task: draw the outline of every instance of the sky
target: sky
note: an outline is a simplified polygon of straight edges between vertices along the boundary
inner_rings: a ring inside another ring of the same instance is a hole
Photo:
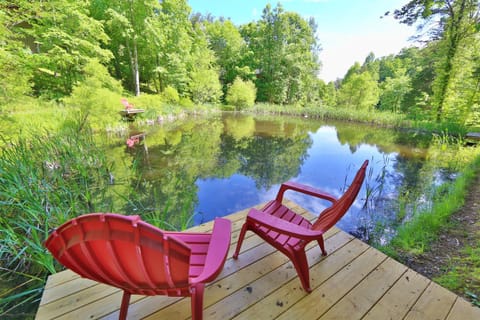
[[[391,16],[382,17],[385,12],[401,8],[409,0],[288,0],[278,1],[256,0],[187,0],[193,12],[209,13],[216,17],[229,18],[236,26],[261,19],[262,11],[268,2],[274,7],[280,2],[285,10],[296,12],[306,19],[313,17],[318,25],[317,36],[322,49],[319,56],[322,63],[322,67],[319,77],[327,82],[343,77],[350,67],[356,62],[362,63],[370,52],[374,53],[377,58],[391,54],[397,54],[402,48],[414,45],[408,39],[415,34],[415,28],[401,24]]]

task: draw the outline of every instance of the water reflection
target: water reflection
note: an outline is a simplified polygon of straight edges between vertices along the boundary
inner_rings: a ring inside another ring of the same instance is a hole
[[[401,212],[405,208],[399,208],[398,197],[415,192],[422,186],[433,169],[427,165],[425,160],[430,138],[381,128],[349,123],[326,123],[322,121],[302,118],[255,116],[227,113],[213,117],[185,119],[168,125],[150,127],[142,140],[131,148],[125,146],[125,142],[110,141],[109,154],[115,164],[115,184],[112,189],[113,208],[122,208],[125,213],[141,213],[146,219],[163,227],[182,228],[212,220],[215,216],[221,216],[244,209],[271,199],[276,193],[281,182],[291,180],[315,186],[337,196],[341,195],[364,160],[369,158],[370,164],[365,184],[351,209],[339,223],[339,227],[366,240],[377,234],[377,241],[386,241],[398,224],[409,217]],[[315,213],[320,212],[329,203],[294,193],[286,193],[287,197]],[[148,149],[140,147],[148,142]]]

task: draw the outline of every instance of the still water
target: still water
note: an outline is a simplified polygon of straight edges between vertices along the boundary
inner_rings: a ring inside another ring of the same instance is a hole
[[[368,159],[370,163],[365,182],[353,206],[337,226],[365,240],[388,241],[398,224],[408,218],[408,201],[398,202],[399,197],[404,200],[411,194],[421,195],[431,183],[441,183],[445,178],[440,169],[430,166],[426,161],[432,139],[427,136],[358,124],[341,122],[327,122],[305,118],[276,116],[257,116],[234,113],[223,113],[214,116],[185,118],[167,124],[150,126],[143,128],[131,127],[129,135],[141,135],[128,146],[124,137],[109,137],[108,153],[115,165],[113,190],[127,214],[138,213],[144,215],[145,220],[158,223],[163,227],[182,228],[203,223],[211,220],[267,201],[273,198],[282,182],[290,180],[317,187],[338,197],[343,193],[364,160]],[[323,201],[288,191],[286,197],[318,215],[329,203]]]

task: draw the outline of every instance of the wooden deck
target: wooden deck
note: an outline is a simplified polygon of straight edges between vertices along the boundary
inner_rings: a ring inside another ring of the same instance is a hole
[[[329,256],[321,257],[319,247],[312,245],[308,251],[311,283],[313,292],[307,295],[303,290],[292,265],[285,257],[252,233],[247,233],[238,261],[231,258],[247,209],[226,217],[233,222],[232,243],[227,261],[221,275],[206,288],[204,300],[204,319],[211,319],[409,319],[462,319],[480,319],[480,309],[419,274],[348,234],[335,228],[327,233],[326,246]],[[81,278],[68,270],[49,276],[35,319],[117,319],[122,294],[121,290]],[[160,296],[154,297],[132,296],[127,319],[187,319],[191,317],[190,299],[173,298]],[[207,231],[211,229],[212,223],[191,228],[196,231]],[[311,215],[290,201],[289,205],[296,207],[306,215]]]

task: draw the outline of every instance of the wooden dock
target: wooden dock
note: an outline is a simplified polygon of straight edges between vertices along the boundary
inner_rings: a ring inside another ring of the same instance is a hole
[[[313,292],[307,295],[303,289],[292,265],[284,255],[276,251],[252,233],[248,232],[237,261],[231,258],[247,209],[225,217],[233,221],[232,244],[224,269],[217,279],[206,287],[204,299],[204,319],[382,319],[433,319],[480,319],[480,308],[473,306],[467,301],[348,234],[334,227],[326,236],[326,248],[329,255],[322,258],[319,247],[312,244],[307,252],[310,268],[310,275]],[[68,270],[49,276],[35,319],[117,319],[122,294],[119,289],[84,279]],[[190,319],[190,298],[184,298],[132,296],[127,319]],[[210,231],[212,222],[190,229],[196,231]],[[287,201],[288,206],[297,207],[297,211],[313,218],[312,214]]]
[[[123,119],[129,121],[134,121],[136,116],[137,115],[144,112],[146,110],[142,109],[126,109],[119,112]]]

